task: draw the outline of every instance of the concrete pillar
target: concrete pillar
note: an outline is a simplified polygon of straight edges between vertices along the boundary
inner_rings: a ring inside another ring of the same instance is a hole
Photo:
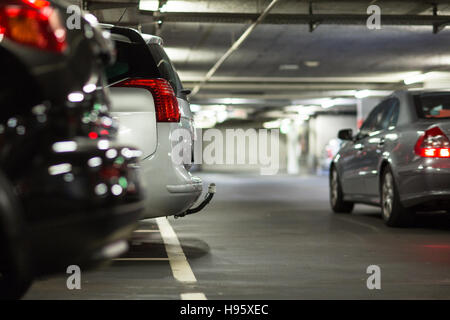
[[[301,154],[299,129],[297,125],[293,122],[291,122],[290,127],[286,135],[287,137],[287,174],[299,174],[300,170],[300,158]]]

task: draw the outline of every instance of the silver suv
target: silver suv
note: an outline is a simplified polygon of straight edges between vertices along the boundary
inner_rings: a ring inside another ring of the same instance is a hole
[[[192,155],[194,134],[193,117],[187,97],[189,90],[184,90],[178,75],[163,48],[163,42],[161,38],[155,36],[143,34],[134,29],[121,27],[102,26],[110,31],[112,38],[116,43],[117,59],[115,64],[107,70],[112,106],[112,115],[118,121],[119,129],[118,137],[120,142],[135,146],[142,151],[141,161],[143,182],[147,190],[146,208],[144,214],[144,218],[150,218],[173,215],[182,216],[192,207],[202,192],[202,180],[192,175],[189,171],[191,163],[173,161],[171,156],[174,148],[178,142],[172,138],[177,129],[183,129],[189,136],[184,142]]]

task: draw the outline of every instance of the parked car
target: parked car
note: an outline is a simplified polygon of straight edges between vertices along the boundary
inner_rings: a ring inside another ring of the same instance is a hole
[[[440,91],[399,91],[388,97],[373,109],[355,136],[350,129],[339,131],[339,138],[347,141],[334,159],[330,171],[330,201],[334,212],[347,213],[352,211],[354,203],[365,203],[381,206],[383,218],[388,226],[407,226],[414,222],[415,211],[450,210],[450,92]]]
[[[190,91],[184,89],[178,75],[169,58],[163,48],[163,42],[161,38],[141,33],[134,29],[107,25],[102,26],[111,32],[111,37],[115,42],[117,53],[116,63],[107,69],[113,115],[121,126],[117,137],[121,143],[133,145],[140,149],[143,153],[141,158],[143,181],[147,191],[146,204],[143,218],[150,218],[174,215],[180,217],[200,210],[191,208],[202,193],[202,180],[189,172],[192,163],[172,161],[172,149],[177,142],[170,138],[177,129],[184,129],[188,134],[185,143],[193,155],[194,130],[193,117],[187,97]],[[206,197],[200,208],[202,208],[211,200],[214,189],[210,188]]]
[[[69,265],[77,265],[84,270],[122,254],[127,247],[127,240],[139,220],[142,207],[142,195],[138,171],[140,151],[116,142],[117,127],[109,113],[109,101],[105,88],[104,66],[114,60],[113,44],[95,24],[92,18],[82,15],[80,29],[67,30],[65,21],[68,17],[65,5],[58,1],[4,0],[0,5],[0,208],[0,298],[16,298],[21,296],[35,277],[65,271]]]

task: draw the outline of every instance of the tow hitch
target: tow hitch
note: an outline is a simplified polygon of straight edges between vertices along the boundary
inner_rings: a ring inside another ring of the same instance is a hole
[[[216,187],[215,183],[211,183],[208,188],[208,191],[204,199],[197,207],[189,209],[185,212],[174,216],[176,220],[177,219],[189,215],[194,214],[202,210],[212,199],[213,198],[216,191]]]

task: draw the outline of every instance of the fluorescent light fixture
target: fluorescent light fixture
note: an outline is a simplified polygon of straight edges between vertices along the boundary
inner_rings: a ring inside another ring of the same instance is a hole
[[[289,71],[298,70],[299,68],[300,67],[296,64],[284,64],[279,66],[279,70],[284,71]]]
[[[360,99],[365,98],[371,95],[371,91],[369,90],[359,90],[361,91],[356,91],[354,95],[355,97],[356,98]]]
[[[252,101],[250,99],[232,98],[225,98],[227,99],[223,99],[223,103],[226,104],[232,104],[230,105],[239,104],[246,104]]]
[[[323,100],[322,100],[321,104],[322,108],[330,108],[334,106],[335,104],[334,100],[332,99],[325,99]]]
[[[152,11],[157,11],[159,6],[159,1],[153,1],[155,0],[147,1],[141,0],[139,3],[139,10]]]
[[[418,83],[422,82],[427,78],[428,74],[424,74],[423,73],[419,74],[413,75],[409,77],[404,79],[404,83],[407,85],[414,84],[414,83]]]
[[[306,61],[304,62],[305,66],[312,68],[317,67],[321,64],[320,63],[319,61]]]
[[[280,120],[276,120],[274,121],[264,122],[263,125],[264,128],[267,129],[273,129],[280,128],[281,123]]]
[[[187,1],[169,0],[160,8],[160,12],[184,12],[188,11],[192,12],[194,8],[191,2]],[[139,4],[139,10],[152,11],[158,11],[159,5],[159,1],[157,0],[141,0]]]

